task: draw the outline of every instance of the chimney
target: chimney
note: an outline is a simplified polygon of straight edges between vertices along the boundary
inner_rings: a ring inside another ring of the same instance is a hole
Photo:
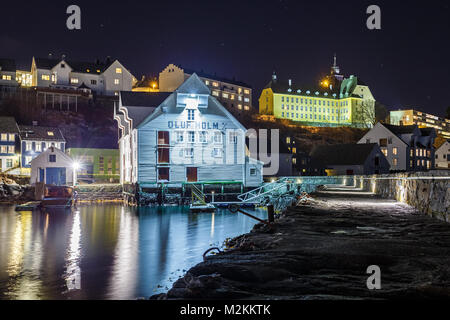
[[[107,56],[106,60],[106,64],[110,64],[111,62],[111,57],[109,56]]]
[[[289,79],[289,87],[293,86],[292,85],[292,81],[293,80]]]
[[[48,54],[48,59],[53,59],[53,54],[51,53]]]
[[[274,70],[272,77],[272,80],[275,81],[277,80],[277,76]]]
[[[66,55],[64,53],[62,56],[62,60],[65,61]]]

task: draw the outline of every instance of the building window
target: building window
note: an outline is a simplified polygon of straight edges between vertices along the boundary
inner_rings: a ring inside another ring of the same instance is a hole
[[[91,80],[91,85],[97,85],[97,80]]]
[[[1,134],[1,140],[4,141],[8,141],[8,134]]]
[[[8,168],[12,168],[13,166],[13,160],[11,159],[7,159],[6,162],[6,167]]]
[[[388,156],[388,152],[387,148],[381,148],[382,153],[385,155],[386,158]]]
[[[15,146],[8,146],[8,153],[10,154],[14,154],[15,152]]]
[[[194,148],[185,148],[185,157],[189,158],[193,158],[194,154]]]
[[[388,140],[386,139],[380,139],[379,142],[380,147],[387,147],[388,143]],[[386,155],[387,157],[387,154]]]
[[[195,110],[191,109],[188,109],[188,121],[195,121]]]
[[[32,160],[32,157],[30,156],[26,156],[25,159],[25,165],[29,165]]]
[[[26,151],[32,151],[32,142],[26,142],[26,149],[25,147]]]
[[[398,153],[398,148],[394,147],[393,150],[393,155],[397,155]]]
[[[1,146],[1,154],[6,154],[8,149],[7,150],[7,146]]]
[[[219,131],[218,131],[214,132],[214,134],[213,139],[214,143],[222,143],[222,133]]]
[[[398,158],[394,158],[393,161],[393,166],[398,166]]]
[[[35,150],[37,152],[42,152],[42,145],[40,143],[36,143]]]
[[[11,142],[15,142],[15,135],[13,134],[9,134],[9,141]]]
[[[210,84],[211,83],[207,80],[205,80],[205,83],[208,87]]]
[[[257,175],[257,171],[256,168],[250,168],[250,176],[256,176]]]
[[[218,148],[214,148],[213,151],[213,157],[217,158],[222,157],[222,149]]]
[[[116,73],[118,74],[122,74],[122,68],[116,68]]]
[[[184,133],[185,132],[180,131],[176,132],[176,139],[177,143],[183,143],[184,141]]]
[[[238,133],[236,132],[230,132],[229,139],[229,143],[232,144],[237,144],[238,140]]]
[[[189,131],[188,134],[188,142],[191,143],[195,143],[195,132],[191,131]]]
[[[199,142],[202,143],[207,143],[207,132],[205,131],[200,131],[199,134]]]
[[[291,143],[291,138],[289,137],[286,138],[286,143],[289,144]]]
[[[120,80],[118,79],[114,79],[114,83],[115,85],[119,85],[120,84]]]
[[[43,75],[42,74],[41,79],[46,81],[50,81],[50,75]]]
[[[70,81],[72,84],[78,84],[79,83],[79,79],[77,78],[71,78]]]
[[[250,90],[246,89],[245,88],[244,93],[248,95],[249,93],[250,95]]]
[[[56,155],[49,155],[49,162],[54,163],[56,162]]]
[[[219,83],[218,82],[214,82],[211,84],[215,87],[218,87],[219,85]]]

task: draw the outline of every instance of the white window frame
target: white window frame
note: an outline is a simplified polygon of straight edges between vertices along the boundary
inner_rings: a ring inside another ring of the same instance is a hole
[[[195,143],[195,131],[188,131],[188,137],[187,142],[190,143]],[[193,140],[191,140],[191,137],[193,137]]]
[[[194,156],[194,148],[190,147],[191,148],[185,148],[185,150],[184,154],[186,158],[193,158]]]
[[[223,143],[222,132],[220,131],[214,131],[213,138],[213,142],[216,144],[221,144]],[[216,138],[218,137],[219,139]]]
[[[199,131],[198,134],[198,139],[199,143],[205,144],[208,143],[208,135],[207,131]]]

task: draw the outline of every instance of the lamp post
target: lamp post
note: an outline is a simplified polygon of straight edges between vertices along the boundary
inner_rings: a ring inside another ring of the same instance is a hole
[[[216,192],[212,191],[212,203],[214,203],[214,197],[215,193]]]
[[[77,183],[77,171],[80,167],[80,164],[79,163],[75,161],[72,165],[73,169],[73,187],[75,187]]]

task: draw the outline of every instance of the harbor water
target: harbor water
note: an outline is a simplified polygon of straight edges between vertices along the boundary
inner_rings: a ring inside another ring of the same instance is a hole
[[[257,221],[240,214],[234,214],[225,209],[219,209],[215,214],[205,213],[192,214],[187,207],[148,207],[132,208],[119,205],[80,206],[77,210],[54,210],[46,212],[15,212],[14,206],[0,206],[0,299],[15,299],[19,300],[38,299],[91,299],[114,299],[123,300],[143,298],[165,291],[190,268],[203,260],[202,256],[205,251],[213,246],[221,247],[225,239],[249,232]],[[267,219],[267,213],[264,209],[246,210],[259,218]]]

